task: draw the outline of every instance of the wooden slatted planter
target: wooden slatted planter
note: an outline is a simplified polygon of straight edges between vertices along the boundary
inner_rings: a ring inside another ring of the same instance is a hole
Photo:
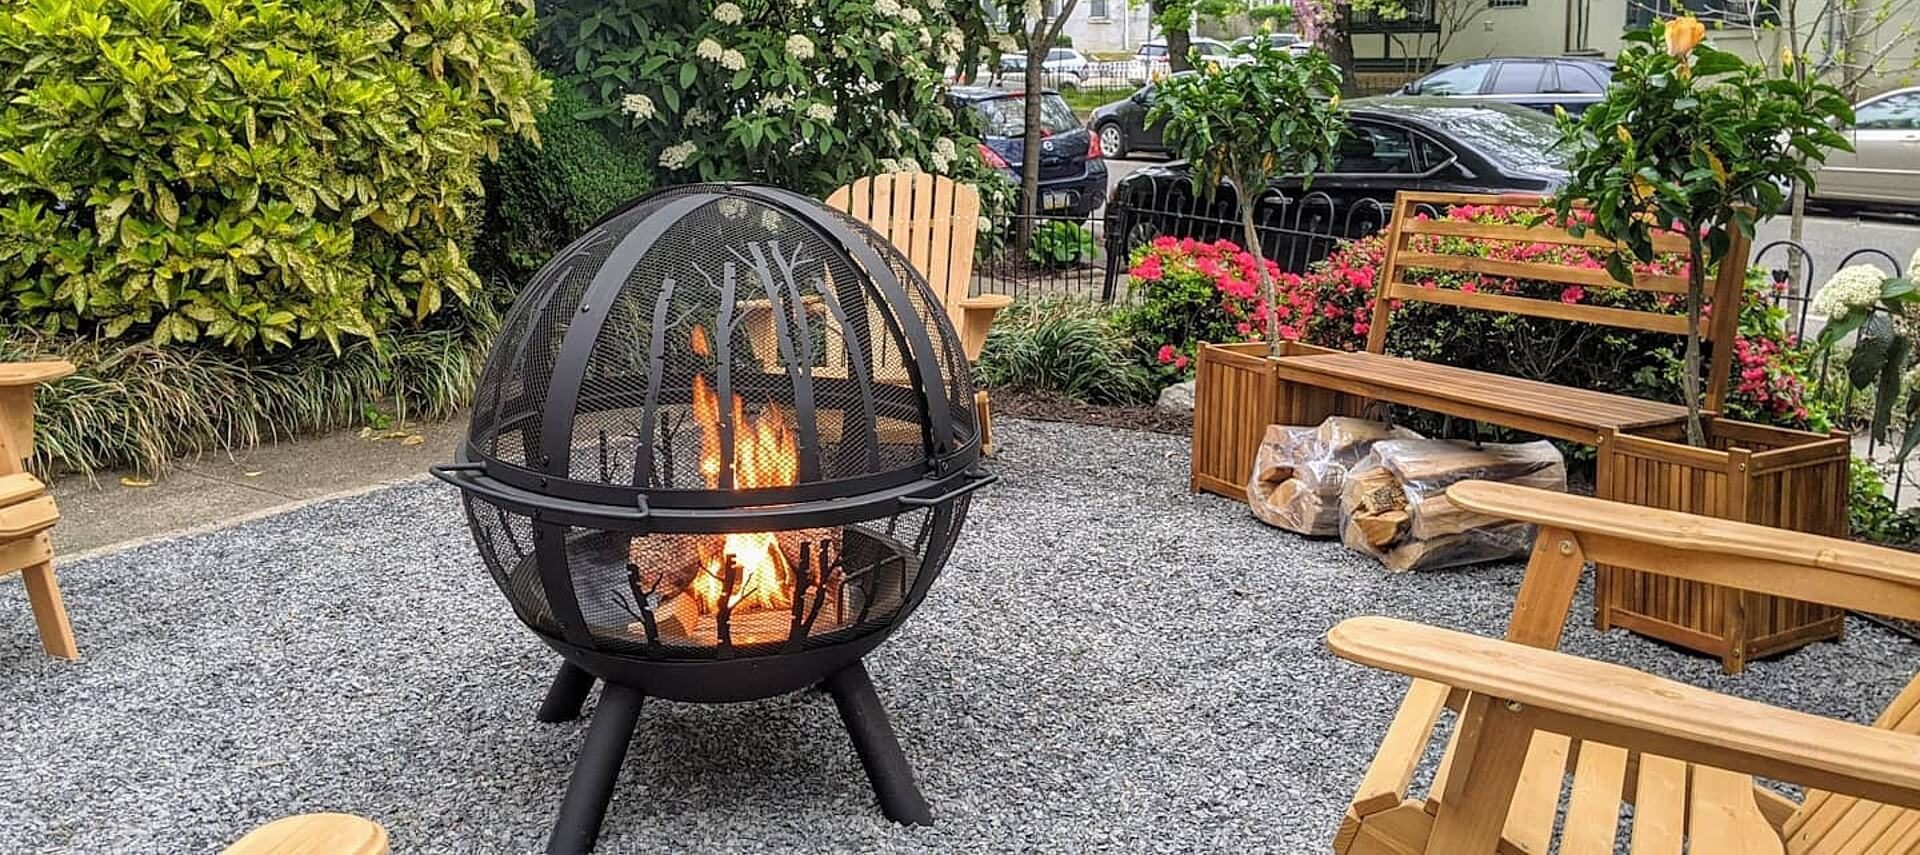
[[[1848,533],[1849,443],[1842,432],[1830,436],[1720,419],[1707,419],[1708,449],[1686,446],[1683,425],[1616,433],[1599,446],[1596,493],[1600,498],[1842,538]],[[1720,658],[1726,673],[1740,673],[1747,661],[1821,640],[1840,638],[1843,630],[1842,610],[1785,598],[1738,591],[1636,570],[1601,565],[1596,578],[1596,625],[1602,630],[1619,627]]]
[[[1270,424],[1316,425],[1333,415],[1360,415],[1366,401],[1336,391],[1286,382],[1277,378],[1277,362],[1269,358],[1265,342],[1201,346],[1197,351],[1193,443],[1190,478],[1192,490],[1204,490],[1244,502],[1259,442]],[[1284,342],[1285,356],[1337,352],[1328,349],[1294,342]]]

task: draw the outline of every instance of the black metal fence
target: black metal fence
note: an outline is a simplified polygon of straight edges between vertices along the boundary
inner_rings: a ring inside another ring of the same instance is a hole
[[[1016,215],[999,219],[992,231],[982,236],[974,272],[973,293],[1002,294],[1021,299],[1069,298],[1111,300],[1112,296],[1103,294],[1102,285],[1108,260],[1099,218],[1041,213],[1028,218]],[[1025,251],[1021,251],[1018,237],[1022,224],[1030,224],[1031,232]]]

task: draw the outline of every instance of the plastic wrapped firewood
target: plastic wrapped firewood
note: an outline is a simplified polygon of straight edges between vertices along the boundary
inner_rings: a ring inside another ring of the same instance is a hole
[[[1418,438],[1415,432],[1361,419],[1333,416],[1318,426],[1270,425],[1259,449],[1248,487],[1248,502],[1257,518],[1277,527],[1307,535],[1331,537],[1340,533],[1340,499],[1349,468],[1365,457],[1374,442],[1392,438]]]
[[[1502,519],[1469,512],[1445,499],[1445,489],[1453,484],[1468,479],[1499,481],[1558,491],[1566,490],[1565,460],[1549,442],[1472,445],[1459,442],[1432,440],[1388,440],[1375,443],[1369,455],[1350,472],[1340,501],[1342,541],[1350,548],[1375,556],[1390,570],[1432,569],[1518,557],[1530,547],[1531,529]]]

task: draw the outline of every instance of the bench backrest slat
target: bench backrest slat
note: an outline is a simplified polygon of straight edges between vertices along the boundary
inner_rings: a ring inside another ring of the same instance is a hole
[[[1520,280],[1598,288],[1625,287],[1662,294],[1685,295],[1688,283],[1680,276],[1638,272],[1631,287],[1618,282],[1605,270],[1534,262],[1429,253],[1413,247],[1416,236],[1443,236],[1502,243],[1536,243],[1606,250],[1620,245],[1590,233],[1577,237],[1546,220],[1553,214],[1539,196],[1398,192],[1386,236],[1385,264],[1378,285],[1367,350],[1384,353],[1394,301],[1411,301],[1685,336],[1687,318],[1679,314],[1566,302],[1556,299],[1422,286],[1410,276],[1410,271],[1433,270],[1456,271]],[[1741,306],[1745,284],[1748,240],[1735,229],[1727,254],[1709,288],[1708,301],[1715,306]],[[1443,219],[1446,207],[1472,205],[1538,209],[1544,221],[1535,225],[1489,224]],[[1732,346],[1711,347],[1706,408],[1722,409],[1730,372]],[[1736,332],[1739,312],[1715,312],[1702,337],[1709,342],[1729,343]],[[1653,237],[1655,252],[1684,254],[1688,248],[1685,236],[1664,232]],[[1440,217],[1420,220],[1416,214],[1424,208],[1442,213]]]

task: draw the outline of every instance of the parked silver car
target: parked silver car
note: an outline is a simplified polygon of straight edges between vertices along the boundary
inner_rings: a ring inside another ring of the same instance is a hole
[[[1855,148],[1854,152],[1832,151],[1819,169],[1808,201],[1828,206],[1885,208],[1920,213],[1920,87],[1908,87],[1866,99],[1855,107],[1856,122],[1844,131]]]

